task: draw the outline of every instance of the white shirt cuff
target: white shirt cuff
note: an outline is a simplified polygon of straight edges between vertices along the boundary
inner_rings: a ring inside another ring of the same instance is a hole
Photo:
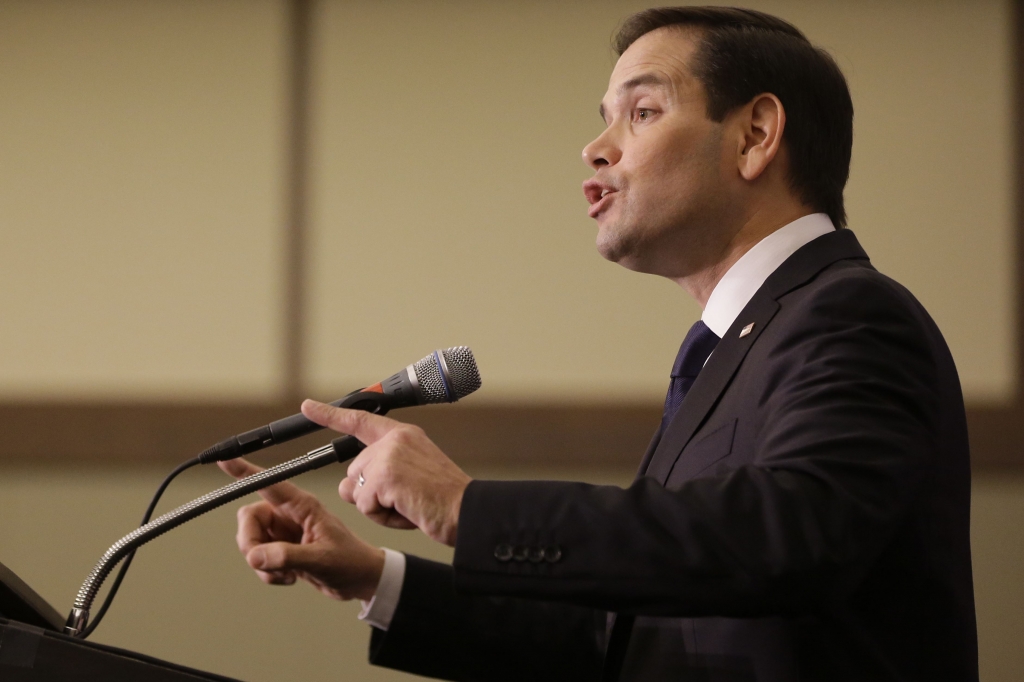
[[[403,585],[406,566],[406,558],[404,554],[386,548],[382,548],[385,554],[383,571],[374,597],[368,602],[362,601],[363,607],[358,617],[372,626],[384,631],[388,630],[398,605]]]

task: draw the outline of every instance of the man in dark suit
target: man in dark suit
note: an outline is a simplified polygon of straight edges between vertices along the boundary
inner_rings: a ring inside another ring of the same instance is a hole
[[[276,486],[240,514],[239,546],[266,582],[289,583],[302,576],[333,596],[366,600],[373,663],[455,680],[977,680],[977,659],[968,529],[969,463],[962,397],[953,361],[932,319],[905,289],[876,271],[846,226],[841,194],[849,171],[853,111],[844,79],[835,64],[787,23],[761,13],[717,8],[676,8],[644,11],[626,22],[616,42],[620,55],[601,108],[607,129],[583,151],[595,177],[584,184],[602,255],[629,268],[674,279],[705,308],[684,341],[673,368],[662,425],[629,489],[576,483],[472,481],[418,429],[382,417],[305,402],[307,417],[368,443],[341,485],[341,495],[379,523],[416,528],[456,548],[453,567],[369,547],[293,485]],[[224,463],[234,476],[252,472],[251,464]]]

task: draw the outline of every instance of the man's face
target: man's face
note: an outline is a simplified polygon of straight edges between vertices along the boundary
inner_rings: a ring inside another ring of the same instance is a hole
[[[706,114],[706,95],[702,84],[692,75],[689,64],[699,40],[693,32],[673,27],[654,30],[635,41],[617,62],[600,108],[607,127],[603,133],[583,150],[584,161],[595,170],[595,176],[584,184],[584,192],[591,205],[589,213],[598,223],[597,247],[602,256],[631,269],[671,277],[686,277],[712,261],[721,239],[719,224],[728,208],[721,124],[711,121]]]

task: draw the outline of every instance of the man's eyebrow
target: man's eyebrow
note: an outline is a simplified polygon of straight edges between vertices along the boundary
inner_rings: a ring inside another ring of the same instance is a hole
[[[645,73],[637,76],[626,81],[619,86],[618,91],[620,94],[629,90],[645,85],[656,85],[665,87],[670,86],[669,80],[655,73]]]
[[[669,80],[657,74],[651,73],[639,75],[624,82],[618,88],[618,93],[621,94],[629,90],[646,85],[653,85],[670,88],[671,84]],[[599,113],[602,119],[605,120],[605,109],[602,102],[599,106]]]

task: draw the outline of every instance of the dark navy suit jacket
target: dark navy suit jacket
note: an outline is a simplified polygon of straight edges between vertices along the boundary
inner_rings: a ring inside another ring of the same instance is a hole
[[[786,260],[755,294],[711,356],[672,422],[653,440],[634,484],[627,489],[578,483],[473,481],[465,492],[453,567],[409,557],[400,603],[388,632],[374,631],[369,656],[377,664],[453,680],[601,680],[610,612],[634,621],[620,679],[787,682],[806,680],[977,681],[977,652],[969,541],[969,457],[962,395],[953,361],[938,329],[909,291],[875,271],[851,231],[842,230],[814,239]]]

